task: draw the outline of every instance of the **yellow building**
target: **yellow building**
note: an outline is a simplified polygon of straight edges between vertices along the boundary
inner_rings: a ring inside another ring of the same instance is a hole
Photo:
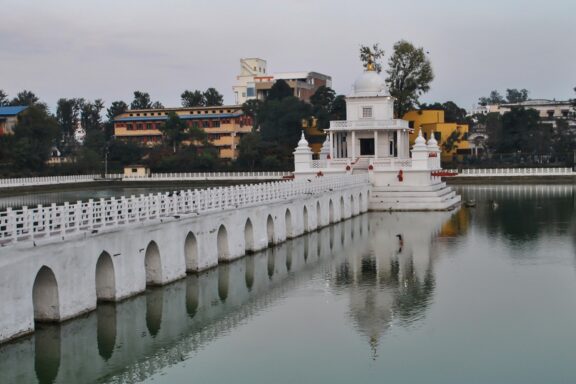
[[[238,155],[237,147],[242,136],[251,132],[253,124],[250,117],[244,115],[240,106],[216,106],[212,107],[174,108],[139,110],[129,110],[114,119],[114,132],[117,139],[135,142],[145,146],[151,147],[162,143],[162,133],[159,128],[166,122],[168,113],[175,112],[190,127],[202,128],[207,134],[210,143],[218,148],[220,158],[227,159],[236,159]]]
[[[441,155],[443,161],[451,161],[455,155],[462,154],[467,154],[470,150],[470,146],[467,137],[469,128],[467,124],[462,124],[445,122],[444,110],[415,110],[407,113],[403,116],[403,119],[409,121],[409,125],[413,130],[410,135],[410,145],[413,145],[418,133],[419,129],[422,129],[423,136],[427,139],[431,136],[431,132],[435,132],[435,136],[439,146],[442,151]]]

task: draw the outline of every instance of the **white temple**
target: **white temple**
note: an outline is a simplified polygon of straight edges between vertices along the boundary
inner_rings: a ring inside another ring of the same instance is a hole
[[[363,72],[354,83],[354,92],[346,98],[347,121],[331,121],[326,140],[321,151],[319,160],[313,160],[311,151],[303,134],[294,153],[295,169],[295,178],[310,178],[328,175],[367,173],[373,186],[370,196],[369,208],[373,210],[450,210],[460,203],[460,197],[440,179],[440,150],[433,134],[427,143],[420,133],[411,151],[409,147],[409,137],[410,129],[407,121],[394,118],[393,109],[394,99],[389,93],[384,81],[376,71],[370,69]]]

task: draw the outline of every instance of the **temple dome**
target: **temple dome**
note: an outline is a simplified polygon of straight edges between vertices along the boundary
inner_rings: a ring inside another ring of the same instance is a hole
[[[354,96],[362,97],[385,96],[389,96],[389,93],[385,83],[381,76],[375,71],[367,70],[362,73],[356,80],[354,84]]]

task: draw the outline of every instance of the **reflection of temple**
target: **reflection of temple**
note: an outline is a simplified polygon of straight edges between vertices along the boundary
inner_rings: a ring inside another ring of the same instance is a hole
[[[378,345],[387,329],[394,324],[404,325],[412,323],[422,318],[431,300],[434,288],[433,263],[436,257],[436,251],[433,240],[439,235],[443,224],[451,217],[449,213],[400,213],[375,215],[371,217],[370,244],[357,253],[349,256],[337,269],[333,284],[338,288],[344,288],[350,294],[349,313],[352,321],[357,331],[366,337],[372,351],[372,358],[376,359]]]

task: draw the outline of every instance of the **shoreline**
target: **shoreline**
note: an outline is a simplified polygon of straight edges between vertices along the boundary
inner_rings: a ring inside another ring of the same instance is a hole
[[[444,177],[441,179],[449,185],[484,184],[576,184],[576,176],[572,175],[568,175],[564,176],[464,176]]]
[[[262,183],[266,181],[258,180],[251,180],[233,181],[217,180],[213,181],[205,180],[158,180],[136,181],[108,180],[93,180],[95,181],[65,184],[60,184],[29,186],[21,186],[2,188],[0,190],[0,197],[7,197],[14,196],[20,193],[39,193],[65,191],[83,190],[91,188],[104,189],[141,188],[165,186],[167,187],[172,186],[179,188],[183,187],[200,188],[216,187],[234,185]],[[514,176],[510,177],[500,176],[464,176],[444,177],[441,179],[450,185],[505,184],[576,184],[576,176],[568,175],[566,176]]]

